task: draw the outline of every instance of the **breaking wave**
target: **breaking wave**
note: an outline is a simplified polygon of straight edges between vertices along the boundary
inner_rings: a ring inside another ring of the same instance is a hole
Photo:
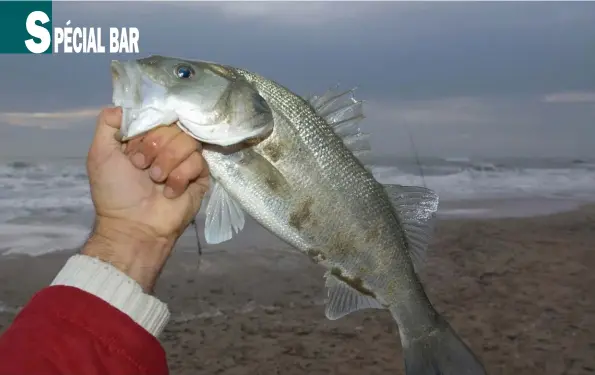
[[[53,251],[76,248],[85,240],[93,220],[93,211],[83,159],[47,162],[11,161],[0,165],[0,253],[38,255]],[[427,185],[438,193],[442,202],[449,201],[509,198],[566,198],[586,200],[595,200],[595,163],[583,160],[577,160],[560,164],[548,163],[541,165],[519,165],[488,161],[477,162],[467,158],[449,158],[423,163],[424,178]],[[424,185],[418,169],[410,160],[408,165],[399,160],[389,161],[387,165],[377,165],[371,169],[379,182],[408,185]],[[462,215],[460,208],[451,211],[453,215]],[[482,214],[483,210],[474,208],[471,213]]]
[[[595,199],[595,170],[586,168],[509,168],[489,163],[481,163],[454,169],[450,167],[442,168],[441,173],[427,174],[423,178],[418,174],[406,173],[396,167],[386,166],[379,166],[373,167],[373,173],[380,182],[385,183],[422,186],[424,179],[428,187],[436,191],[443,200],[458,200],[512,198],[564,198]]]

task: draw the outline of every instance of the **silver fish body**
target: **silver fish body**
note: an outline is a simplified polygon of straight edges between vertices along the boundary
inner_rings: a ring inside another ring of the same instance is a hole
[[[432,219],[437,208],[438,198],[432,191],[421,188],[380,185],[357,156],[357,132],[346,131],[347,135],[341,136],[341,127],[357,117],[346,114],[351,105],[332,109],[331,103],[342,95],[329,96],[316,107],[274,82],[244,70],[227,67],[251,83],[272,109],[275,127],[270,135],[246,148],[227,149],[205,146],[203,153],[216,184],[207,207],[206,239],[210,243],[218,243],[229,239],[243,227],[245,211],[268,230],[309,256],[328,270],[325,276],[329,295],[325,315],[330,319],[337,319],[354,311],[367,308],[389,309],[398,324],[408,375],[444,374],[449,375],[478,375],[486,373],[480,362],[431,305],[415,272],[429,239]],[[337,120],[333,127],[329,121],[334,115]]]

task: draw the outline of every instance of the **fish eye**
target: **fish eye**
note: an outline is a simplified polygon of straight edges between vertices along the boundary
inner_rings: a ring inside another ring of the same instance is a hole
[[[176,76],[181,79],[187,79],[193,76],[194,72],[193,68],[187,65],[180,65],[176,67],[175,72]]]

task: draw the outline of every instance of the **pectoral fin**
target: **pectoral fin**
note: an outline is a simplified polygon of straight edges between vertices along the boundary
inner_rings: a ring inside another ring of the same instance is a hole
[[[353,288],[343,281],[334,276],[329,272],[325,273],[326,282],[326,286],[328,290],[328,297],[326,304],[325,315],[330,320],[336,320],[353,312],[364,309],[384,309],[385,307],[373,297],[364,294]]]
[[[245,222],[245,218],[244,213],[241,207],[227,192],[220,183],[215,182],[213,190],[210,197],[206,211],[205,234],[205,239],[208,244],[217,244],[231,239],[234,233],[238,233],[243,229]]]

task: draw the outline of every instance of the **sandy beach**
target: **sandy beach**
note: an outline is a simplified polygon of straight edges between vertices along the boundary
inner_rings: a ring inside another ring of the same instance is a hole
[[[279,242],[267,240],[271,244],[244,249],[221,246],[206,252],[199,269],[193,243],[185,236],[167,266],[156,292],[159,298],[169,303],[173,318],[161,338],[166,349],[172,374],[367,374],[403,374],[403,364],[397,329],[388,312],[372,310],[359,312],[337,321],[328,321],[324,316],[323,270]],[[595,205],[570,212],[533,218],[456,220],[440,221],[423,278],[430,299],[484,362],[489,374],[535,375],[586,374],[595,373],[595,280]],[[50,282],[71,251],[37,257],[7,256],[0,258],[0,315],[0,331],[14,318],[15,311],[27,301],[34,292]]]

